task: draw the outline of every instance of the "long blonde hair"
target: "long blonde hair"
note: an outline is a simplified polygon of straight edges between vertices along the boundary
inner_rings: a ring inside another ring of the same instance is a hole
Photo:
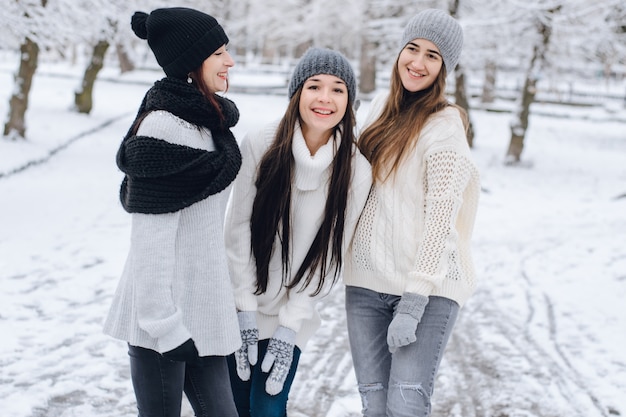
[[[444,65],[433,84],[427,89],[412,93],[403,87],[398,68],[398,60],[396,60],[392,72],[390,92],[381,114],[375,121],[364,130],[358,142],[360,150],[372,165],[372,172],[374,180],[383,182],[397,170],[402,161],[414,147],[417,142],[420,133],[431,115],[451,105],[458,108],[463,118],[465,118],[465,113],[462,109],[448,101],[445,96],[446,74]]]

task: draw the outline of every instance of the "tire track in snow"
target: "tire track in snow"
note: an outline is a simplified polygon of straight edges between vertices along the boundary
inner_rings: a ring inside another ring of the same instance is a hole
[[[558,334],[557,321],[552,300],[549,294],[543,292],[534,295],[532,289],[536,287],[531,280],[531,276],[528,272],[529,268],[527,266],[535,257],[547,251],[552,251],[563,245],[560,240],[558,242],[550,242],[546,247],[542,247],[522,258],[521,263],[521,273],[524,280],[527,284],[527,289],[526,291],[529,307],[533,313],[536,309],[533,305],[535,299],[542,303],[542,308],[545,312],[543,318],[547,323],[547,336],[551,344],[551,347],[556,357],[563,365],[558,364],[557,372],[568,374],[563,376],[583,391],[598,411],[604,417],[608,417],[609,413],[598,398],[589,388],[584,377],[579,372],[558,341]],[[529,316],[526,328],[527,338],[533,339],[531,326],[533,323],[534,314]],[[567,391],[562,393],[566,397],[571,393]],[[544,350],[544,356],[549,356],[548,352]],[[538,316],[537,321],[539,322],[543,319]]]
[[[333,289],[330,294],[321,300],[318,306],[322,320],[322,324],[303,352],[292,388],[288,405],[290,417],[326,417],[335,402],[340,399],[358,394],[356,382],[353,376],[353,368],[345,318],[344,295],[344,287],[339,281]],[[344,417],[356,417],[361,414],[345,414]]]
[[[90,129],[80,133],[68,139],[59,145],[49,150],[44,157],[37,159],[31,160],[23,164],[4,173],[0,172],[0,179],[7,178],[24,171],[32,167],[47,163],[50,159],[61,151],[66,150],[71,145],[80,139],[84,138],[106,128],[119,120],[129,116],[132,113],[125,113],[109,119],[98,125]]]
[[[588,385],[587,381],[558,341],[559,332],[553,304],[549,295],[533,284],[525,265],[536,255],[551,248],[543,248],[520,259],[518,274],[522,281],[526,311],[508,312],[499,307],[502,297],[497,287],[481,288],[462,310],[442,363],[433,400],[433,417],[516,417],[521,416],[560,417],[564,415],[579,417],[590,417],[588,410],[597,409],[595,416],[607,417],[620,414],[603,404]],[[486,268],[486,280],[492,274],[503,274],[501,265],[493,264]]]

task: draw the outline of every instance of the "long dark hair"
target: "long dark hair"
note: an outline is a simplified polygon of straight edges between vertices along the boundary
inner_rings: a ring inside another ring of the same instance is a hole
[[[202,74],[202,66],[201,66],[194,70],[189,73],[189,77],[191,80],[193,85],[200,90],[210,103],[216,110],[220,120],[222,123],[226,120],[220,106],[217,101],[214,94],[209,89],[206,83]],[[228,80],[226,80],[227,85],[226,92],[228,89]]]
[[[330,269],[334,268],[332,284],[336,283],[343,262],[342,251],[345,217],[352,166],[353,145],[356,141],[354,133],[355,119],[351,100],[348,101],[346,112],[340,124],[336,126],[330,140],[340,138],[341,142],[332,163],[332,174],[322,223],[307,254],[292,280],[289,282],[289,273],[292,268],[290,257],[291,230],[290,226],[292,185],[295,161],[292,152],[293,138],[297,123],[302,123],[299,111],[299,103],[302,90],[302,85],[292,97],[285,113],[279,124],[273,142],[261,159],[255,183],[257,191],[254,200],[251,218],[251,244],[257,271],[256,295],[261,294],[267,291],[269,275],[269,265],[277,234],[281,243],[282,271],[282,283],[289,289],[297,288],[304,279],[303,288],[308,288],[317,270],[320,270],[320,278],[313,296],[321,292]]]

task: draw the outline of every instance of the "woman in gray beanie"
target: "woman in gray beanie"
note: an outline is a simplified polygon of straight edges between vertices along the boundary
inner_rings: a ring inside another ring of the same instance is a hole
[[[223,241],[223,223],[230,185],[241,167],[241,155],[235,138],[230,129],[238,121],[239,113],[233,102],[216,93],[228,89],[228,69],[235,64],[226,49],[228,38],[216,20],[210,15],[189,8],[162,8],[149,13],[137,12],[132,16],[131,25],[136,35],[147,41],[166,76],[154,84],[145,95],[135,119],[123,140],[117,155],[117,165],[125,173],[120,192],[122,207],[132,215],[131,243],[127,260],[104,327],[106,333],[128,343],[131,376],[140,417],[180,417],[183,390],[197,416],[237,417],[237,413],[230,386],[226,356],[240,348],[241,341]]]
[[[390,91],[373,100],[358,146],[371,163],[374,184],[356,230],[345,268],[347,322],[354,366],[363,404],[363,415],[369,417],[430,416],[431,398],[436,374],[460,307],[474,291],[475,279],[470,244],[480,189],[478,172],[472,161],[466,135],[463,110],[447,101],[445,94],[446,74],[453,71],[461,53],[463,36],[461,26],[443,10],[428,9],[416,14],[405,27],[399,54],[392,71]]]
[[[241,172],[235,181],[226,216],[225,236],[228,259],[234,289],[243,345],[229,360],[233,392],[240,417],[286,417],[288,395],[296,370],[300,353],[321,322],[315,307],[320,298],[326,295],[339,276],[349,241],[371,186],[371,172],[369,164],[357,149],[354,135],[355,119],[352,107],[356,92],[355,76],[349,61],[340,52],[319,48],[310,48],[296,65],[288,87],[289,103],[282,119],[246,136],[241,143],[243,162]]]

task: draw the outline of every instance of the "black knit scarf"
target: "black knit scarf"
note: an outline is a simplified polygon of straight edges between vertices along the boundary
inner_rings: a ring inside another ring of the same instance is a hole
[[[235,125],[239,118],[239,111],[233,102],[220,96],[215,96],[226,121],[221,121],[216,110],[198,89],[182,80],[167,77],[159,81],[146,93],[134,122],[124,138],[117,154],[117,165],[126,175],[121,185],[120,198],[123,208],[129,212],[156,214],[174,212],[191,205],[223,190],[234,180],[241,166],[241,154],[235,138],[229,128]],[[215,150],[210,152],[205,150],[174,144],[159,139],[133,135],[134,126],[143,115],[153,110],[165,110],[196,126],[209,128],[214,142]]]

